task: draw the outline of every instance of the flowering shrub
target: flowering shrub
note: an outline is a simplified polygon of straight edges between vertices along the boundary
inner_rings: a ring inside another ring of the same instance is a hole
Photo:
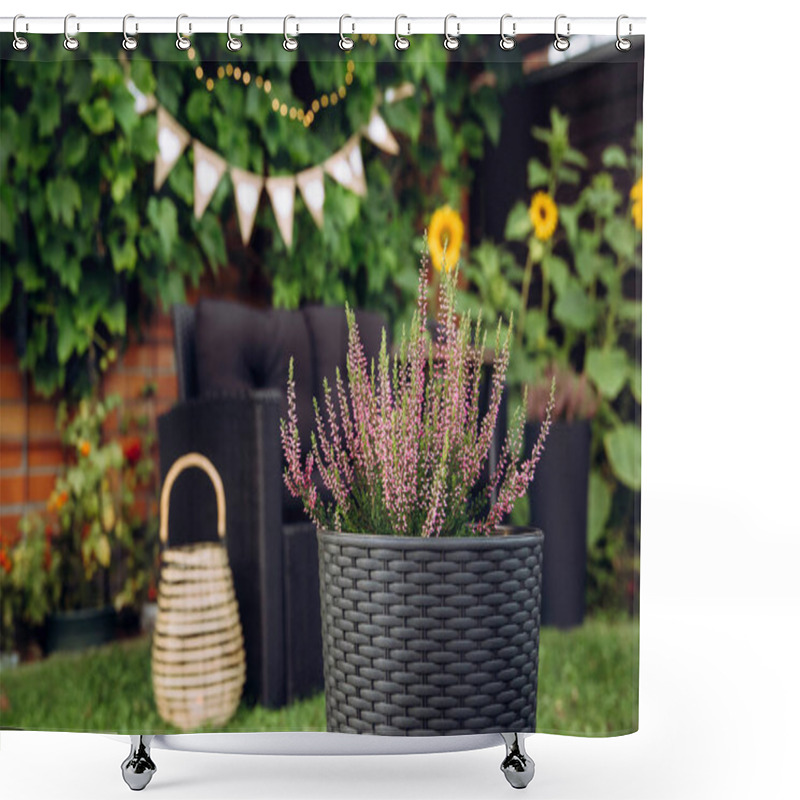
[[[509,360],[510,324],[504,336],[499,325],[495,336],[494,369],[486,414],[479,415],[480,374],[487,337],[479,314],[474,326],[470,313],[458,319],[455,309],[456,270],[443,272],[440,284],[436,334],[431,338],[427,331],[427,265],[424,258],[419,275],[418,304],[409,329],[404,329],[396,352],[390,356],[385,331],[377,365],[368,366],[353,312],[348,308],[347,387],[337,371],[335,400],[327,381],[324,387],[324,414],[315,400],[316,428],[308,454],[301,453],[292,367],[288,387],[288,419],[281,421],[281,435],[286,462],[285,481],[290,493],[302,501],[307,512],[319,527],[357,532],[431,537],[491,533],[526,491],[542,453],[550,424],[554,384],[541,433],[529,457],[520,462],[524,417],[522,408],[515,414],[496,469],[481,492],[476,490],[493,438]],[[326,502],[315,483],[315,471],[332,498]],[[496,501],[489,507],[489,498],[496,494]]]
[[[155,562],[155,519],[137,509],[136,492],[149,484],[155,467],[150,453],[153,435],[143,432],[148,421],[122,418],[123,440],[105,441],[102,429],[107,416],[121,403],[114,395],[106,400],[84,399],[69,413],[66,404],[59,406],[58,423],[63,445],[72,457],[51,494],[45,513],[31,512],[20,521],[20,535],[15,542],[0,540],[0,588],[2,592],[2,646],[12,648],[16,632],[24,625],[36,627],[53,611],[97,607],[111,599],[117,609],[143,601],[152,580]],[[109,592],[112,562],[116,584]]]

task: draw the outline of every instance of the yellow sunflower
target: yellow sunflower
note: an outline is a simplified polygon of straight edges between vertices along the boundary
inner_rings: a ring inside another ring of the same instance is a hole
[[[632,201],[631,210],[631,215],[637,230],[642,230],[643,206],[643,189],[642,176],[638,180],[630,190],[630,197]]]
[[[428,231],[428,241],[432,262],[438,272],[444,269],[447,273],[454,268],[459,261],[464,231],[463,223],[458,213],[448,206],[443,206],[435,211],[431,219]]]
[[[529,209],[529,215],[534,231],[536,238],[542,241],[547,241],[553,236],[558,222],[558,209],[556,204],[552,197],[546,192],[540,191],[533,196]]]

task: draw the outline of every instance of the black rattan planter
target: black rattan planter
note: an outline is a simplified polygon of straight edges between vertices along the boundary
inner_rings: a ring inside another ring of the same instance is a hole
[[[493,537],[427,539],[318,531],[323,651],[328,731],[334,732],[413,736],[531,732],[535,731],[543,532],[524,528]]]

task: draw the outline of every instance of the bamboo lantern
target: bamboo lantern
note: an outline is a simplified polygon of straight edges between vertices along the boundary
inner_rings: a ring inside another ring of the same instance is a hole
[[[152,651],[152,666],[154,690],[158,712],[164,720],[184,730],[210,725],[224,725],[235,712],[240,701],[245,677],[245,658],[241,625],[225,543],[226,506],[222,482],[217,471],[207,458],[197,453],[189,453],[176,460],[165,478],[160,505],[160,539],[164,546],[158,593],[158,608]],[[174,481],[181,472],[191,467],[201,468],[212,480],[217,500],[219,541],[181,546],[168,546],[169,497]]]

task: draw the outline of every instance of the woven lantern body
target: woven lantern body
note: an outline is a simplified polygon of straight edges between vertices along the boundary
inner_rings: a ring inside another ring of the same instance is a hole
[[[176,460],[165,479],[161,499],[161,539],[164,546],[158,594],[158,610],[153,642],[152,665],[154,691],[158,712],[164,720],[184,730],[210,725],[224,725],[235,712],[240,701],[245,677],[245,658],[238,604],[235,596],[231,571],[225,546],[225,501],[221,479],[212,464],[202,455],[191,453]],[[188,467],[200,467],[211,477],[217,495],[219,542],[173,547],[167,546],[170,490],[178,474]]]

